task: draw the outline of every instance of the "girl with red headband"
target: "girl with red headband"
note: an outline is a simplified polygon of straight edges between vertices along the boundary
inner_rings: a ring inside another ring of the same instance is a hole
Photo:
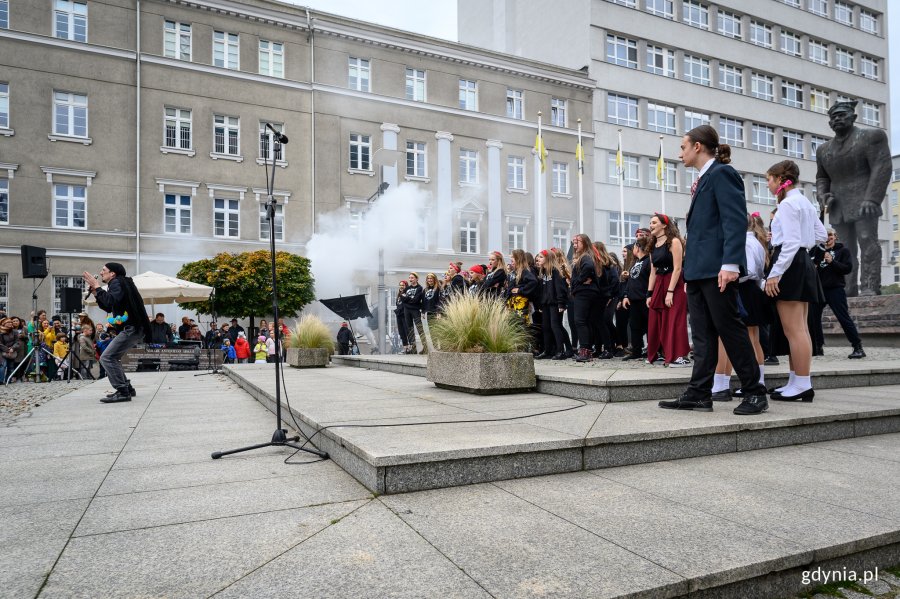
[[[507,307],[521,318],[528,327],[531,321],[530,317],[531,307],[529,299],[537,288],[537,280],[534,274],[528,267],[527,259],[524,251],[516,248],[512,253],[512,261],[513,269],[508,276],[508,283],[509,291],[507,299]]]
[[[657,353],[661,348],[665,366],[674,367],[690,367],[692,363],[687,359],[690,349],[687,333],[687,303],[682,272],[684,249],[684,243],[674,222],[665,214],[655,213],[650,222],[651,236],[654,240],[650,253],[651,267],[646,304],[648,308],[648,336],[647,363],[653,364],[657,357]]]
[[[600,302],[601,296],[598,284],[599,273],[597,266],[600,261],[600,257],[587,234],[578,234],[573,237],[573,248],[571,290],[574,300],[574,311],[579,347],[576,362],[592,362],[592,344],[595,338],[591,325],[599,319],[602,309]]]

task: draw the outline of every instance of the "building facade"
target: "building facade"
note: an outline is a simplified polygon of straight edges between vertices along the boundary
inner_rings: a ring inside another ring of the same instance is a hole
[[[765,220],[776,202],[766,189],[765,172],[775,162],[790,158],[799,164],[804,192],[811,199],[815,198],[816,148],[832,136],[826,112],[837,100],[857,99],[858,126],[889,129],[888,108],[886,0],[762,0],[758,2],[690,0],[569,0],[563,10],[548,10],[540,0],[458,0],[459,41],[579,69],[585,68],[598,87],[594,96],[594,236],[618,244],[619,194],[615,157],[621,132],[628,242],[638,224],[646,225],[653,212],[663,209],[656,167],[661,140],[665,164],[666,213],[682,219],[687,213],[690,186],[697,175],[678,161],[680,137],[696,125],[710,123],[733,149],[733,164],[744,176],[748,212],[759,211]],[[879,229],[884,259],[882,280],[891,281],[891,208],[886,205]]]
[[[578,220],[576,142],[578,121],[583,121],[587,157],[586,180],[591,180],[593,82],[583,72],[387,28],[267,0],[227,1],[114,0],[97,5],[91,0],[0,0],[0,304],[25,317],[31,308],[32,281],[21,279],[20,244],[47,247],[51,273],[38,292],[38,308],[59,311],[59,288],[81,285],[80,273],[112,260],[124,263],[131,274],[149,270],[174,275],[183,263],[217,254],[268,248],[269,236],[264,211],[267,169],[275,169],[277,248],[304,255],[322,214],[343,214],[348,227],[365,227],[365,213],[380,182],[416,184],[423,194],[422,219],[406,240],[385,240],[403,249],[387,271],[444,270],[449,260],[483,264],[489,250],[567,243]],[[534,149],[538,110],[544,112],[543,138],[549,153],[543,176]],[[278,149],[267,124],[289,137],[289,144]],[[375,273],[354,280],[354,291],[369,289]]]

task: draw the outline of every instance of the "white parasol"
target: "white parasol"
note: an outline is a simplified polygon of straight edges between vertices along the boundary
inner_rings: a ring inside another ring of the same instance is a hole
[[[183,303],[208,300],[215,288],[174,277],[149,271],[133,277],[134,284],[140,293],[146,304],[165,304],[175,302]],[[93,304],[97,302],[93,295],[88,298],[86,303]]]

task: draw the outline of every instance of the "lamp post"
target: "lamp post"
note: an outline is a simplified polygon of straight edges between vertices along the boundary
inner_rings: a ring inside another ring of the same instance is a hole
[[[384,248],[383,243],[379,245],[378,256],[378,283],[377,288],[378,300],[376,317],[378,326],[378,351],[382,356],[385,352],[385,337],[387,333],[386,310],[386,289],[384,277],[385,273],[384,264]],[[376,150],[373,155],[373,163],[379,167],[379,185],[375,193],[368,199],[370,203],[378,199],[390,185],[391,181],[385,181],[384,169],[390,167],[396,169],[397,163],[404,154],[400,151],[383,147]],[[396,171],[392,171],[392,181],[396,184]]]

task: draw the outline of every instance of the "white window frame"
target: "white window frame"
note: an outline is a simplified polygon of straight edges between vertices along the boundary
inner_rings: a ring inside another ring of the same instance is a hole
[[[691,167],[685,167],[685,191],[689,192],[694,183],[699,177],[699,169]]]
[[[0,29],[9,29],[9,5],[8,0],[0,0]]]
[[[409,140],[406,143],[406,179],[423,179],[427,178],[427,143],[419,141]]]
[[[564,249],[568,247],[571,234],[571,225],[560,226],[554,222],[551,231],[551,239],[552,247],[560,249]]]
[[[84,94],[53,90],[53,135],[86,139],[88,138],[89,126],[88,96]],[[65,130],[60,129],[63,125],[59,122],[60,109],[64,110],[66,114]],[[84,119],[83,133],[78,133],[76,119]]]
[[[480,254],[480,242],[479,219],[460,215],[459,228],[460,253],[465,254]]]
[[[677,192],[678,188],[677,163],[664,160],[664,183],[666,192]],[[660,190],[660,185],[657,176],[657,159],[651,157],[648,173],[648,183],[650,188],[656,190]]]
[[[557,196],[570,197],[569,176],[569,164],[564,162],[554,162],[552,163],[551,182],[551,191],[552,195]]]
[[[876,14],[865,10],[861,10],[859,20],[860,21],[859,25],[861,30],[868,33],[878,35],[878,18]]]
[[[228,239],[240,239],[240,199],[227,197],[217,197],[213,196],[213,235],[215,238]],[[218,233],[218,228],[217,221],[220,214],[222,215],[222,234]],[[237,230],[236,234],[231,234],[232,224],[236,224]],[[221,208],[216,204],[222,202]],[[234,221],[231,220],[234,216]]]
[[[755,150],[770,153],[775,153],[775,147],[774,128],[765,125],[753,123],[751,130],[751,148]]]
[[[709,30],[709,10],[708,6],[694,0],[684,0],[683,7],[683,22],[687,25],[705,30]]]
[[[825,138],[820,136],[812,135],[810,139],[810,159],[815,159],[817,152],[818,148],[828,140]]]
[[[550,125],[565,128],[567,127],[567,123],[568,107],[566,99],[555,97],[551,97]]]
[[[673,0],[645,0],[645,8],[648,13],[671,20],[674,20],[674,4]]]
[[[773,77],[759,73],[753,72],[751,75],[751,84],[750,95],[755,98],[762,99],[768,101],[774,101],[774,81]]]
[[[406,99],[411,101],[422,102],[426,102],[427,84],[427,75],[425,70],[411,67],[406,67]]]
[[[771,49],[773,46],[773,35],[771,26],[757,21],[751,21],[749,31],[749,41],[755,45],[762,47]]]
[[[164,57],[190,62],[192,59],[192,24],[166,20],[164,22]],[[186,53],[184,50],[186,40]]]
[[[652,73],[672,78],[676,76],[675,69],[675,51],[660,46],[648,45],[646,55],[646,70]]]
[[[799,132],[784,129],[782,132],[782,153],[787,156],[794,158],[804,158],[805,156],[803,134]]]
[[[258,148],[259,157],[256,162],[259,164],[273,164],[273,154],[275,165],[283,167],[287,166],[285,146],[281,144],[275,145],[274,135],[266,126],[267,121],[259,121],[258,136],[259,141]],[[278,133],[284,133],[284,123],[268,122]]]
[[[829,53],[827,44],[825,44],[816,40],[809,40],[808,49],[808,57],[811,62],[827,66],[829,64],[828,55]]]
[[[752,175],[751,182],[751,188],[752,200],[754,203],[766,205],[776,205],[777,201],[775,197],[769,191],[766,176]]]
[[[509,155],[507,161],[507,191],[516,191],[523,192],[527,191],[527,183],[524,157]]]
[[[640,123],[638,111],[638,99],[633,97],[609,93],[607,95],[607,122],[633,127],[638,127]],[[620,114],[624,112],[624,117]]]
[[[676,133],[676,113],[675,108],[659,104],[652,103],[648,103],[647,110],[647,129],[653,131],[675,135]]]
[[[803,85],[783,79],[781,85],[781,103],[787,106],[798,108],[804,108],[804,96]]]
[[[506,117],[521,120],[524,120],[524,104],[523,91],[509,88],[508,87],[506,97]]]
[[[620,211],[609,211],[608,227],[609,241],[610,245],[622,245],[635,242],[635,238],[636,230],[641,227],[641,215],[634,213],[624,213],[624,225],[621,230],[624,234],[624,244],[619,234],[619,227]]]
[[[350,133],[349,138],[349,143],[348,162],[350,171],[367,173],[372,172],[372,144],[370,135],[359,133]]]
[[[53,227],[57,228],[82,230],[87,229],[87,185],[80,185],[60,183],[52,183],[53,199]],[[79,211],[81,213],[83,222],[81,226],[76,225],[76,215]],[[76,189],[80,189],[84,192],[82,198],[75,194]],[[60,218],[65,218],[65,224],[59,224]]]
[[[162,150],[175,150],[193,153],[192,111],[189,109],[180,108],[172,106],[164,106],[164,113],[163,142]],[[168,133],[171,127],[174,132],[174,145],[168,143],[169,138]],[[185,125],[187,125],[188,143],[186,148],[183,143],[184,139],[183,134]]]
[[[810,111],[826,114],[830,106],[830,94],[826,91],[814,88],[810,88]]]
[[[640,160],[638,156],[622,154],[623,168],[623,185],[627,187],[641,187],[640,170]],[[619,183],[619,175],[616,169],[616,152],[608,152],[608,169],[609,173],[608,180],[614,183]]]
[[[696,127],[703,125],[710,125],[711,119],[711,115],[707,113],[685,110],[684,115],[684,132],[686,133]]]
[[[240,157],[240,118],[226,115],[214,114],[213,139],[213,151],[210,157]],[[234,152],[232,151],[231,142],[233,138],[235,142]],[[219,138],[219,134],[220,130],[222,134],[222,142],[220,147]]]
[[[719,121],[719,126],[718,130],[721,142],[726,143],[733,147],[744,147],[744,120],[720,116]]]
[[[88,38],[88,20],[87,3],[70,0],[54,0],[53,35],[56,38],[79,42],[87,42]],[[59,27],[61,19],[65,21],[66,30],[64,31]],[[83,34],[76,33],[76,28],[83,27]]]
[[[880,106],[874,103],[863,101],[861,104],[860,119],[862,123],[873,126],[881,126],[881,117],[880,119],[881,110]]]
[[[0,273],[0,305],[5,311],[9,312],[9,288],[8,281],[9,277],[8,273]]]
[[[459,149],[458,173],[459,185],[478,185],[479,180],[478,155],[477,151],[464,148]]]
[[[284,242],[285,220],[285,202],[275,204],[275,241]],[[265,202],[258,202],[259,212],[259,241],[269,241],[269,227],[267,206]]]
[[[369,59],[365,59],[352,56],[348,56],[348,88],[360,92],[370,92],[371,88],[371,65]]]
[[[743,92],[743,72],[741,68],[720,62],[719,69],[719,84],[722,90],[742,94]]]
[[[608,34],[606,44],[606,54],[607,62],[621,66],[634,69],[638,69],[638,56],[637,41],[621,36]]]
[[[717,30],[719,34],[736,39],[742,39],[742,30],[741,17],[733,13],[720,10],[717,13]]]
[[[514,249],[524,249],[527,247],[526,242],[526,235],[527,227],[526,223],[520,222],[513,223],[508,221],[507,226],[507,250],[510,254]]]
[[[167,193],[164,196],[163,225],[163,233],[170,235],[191,235],[193,222],[192,209],[193,197],[189,194]],[[187,230],[183,230],[185,214],[188,222]],[[172,226],[170,231],[170,216],[171,214]],[[172,203],[168,203],[171,197]],[[184,202],[185,198],[187,201],[186,205]]]
[[[839,0],[835,0],[833,8],[834,20],[839,23],[853,27],[853,6]]]
[[[879,75],[878,60],[872,57],[862,55],[860,58],[860,75],[868,79],[875,80],[879,80]]]
[[[9,84],[6,82],[0,82],[0,130],[8,130],[10,125],[10,103]]]
[[[240,38],[238,33],[233,33],[224,31],[214,30],[213,37],[213,66],[234,70],[240,70]],[[221,55],[221,59],[216,57],[218,51]]]
[[[685,54],[683,63],[684,67],[684,71],[683,76],[685,81],[707,86],[711,86],[710,61],[707,59],[693,55]],[[699,74],[695,74],[695,70],[699,70]]]
[[[855,72],[854,65],[854,56],[851,51],[841,48],[835,48],[835,68],[844,72],[853,73]]]
[[[827,7],[827,0],[808,0],[808,10],[812,13],[821,16],[827,17],[828,12]]]
[[[52,313],[56,314],[60,314],[61,320],[65,325],[69,325],[69,315],[65,313],[61,314],[61,297],[63,288],[76,288],[84,291],[86,284],[81,275],[53,275],[53,308]]]
[[[474,111],[478,111],[478,88],[477,81],[472,80],[460,79],[459,82],[459,105],[460,109]]]
[[[260,38],[258,50],[258,66],[260,74],[277,78],[284,79],[284,43],[261,39]]]
[[[781,52],[792,56],[801,56],[801,40],[799,35],[783,29],[780,34],[779,49]]]
[[[9,178],[0,178],[0,224],[9,225],[10,198],[9,197]]]

